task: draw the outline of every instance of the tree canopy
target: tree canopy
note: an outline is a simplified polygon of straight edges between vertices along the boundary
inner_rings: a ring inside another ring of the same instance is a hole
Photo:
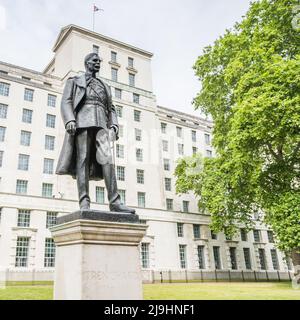
[[[260,0],[252,3],[245,17],[210,46],[206,47],[194,66],[195,72],[201,82],[201,89],[194,101],[195,108],[212,116],[214,122],[213,137],[213,144],[216,154],[215,158],[203,158],[199,155],[189,158],[184,158],[179,161],[175,173],[177,177],[177,192],[182,193],[192,190],[200,197],[199,205],[212,215],[212,228],[216,231],[223,231],[232,236],[242,224],[249,228],[253,225],[253,214],[264,212],[264,220],[275,232],[279,248],[285,251],[291,251],[300,247],[300,30],[294,26],[298,0]]]

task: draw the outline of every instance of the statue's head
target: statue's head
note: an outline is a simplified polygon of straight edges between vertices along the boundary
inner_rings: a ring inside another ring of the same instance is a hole
[[[96,53],[91,53],[86,56],[84,61],[86,70],[92,72],[97,72],[100,70],[101,60],[98,54]]]

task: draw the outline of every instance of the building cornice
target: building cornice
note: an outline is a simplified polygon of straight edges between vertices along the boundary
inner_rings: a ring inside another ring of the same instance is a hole
[[[98,40],[107,42],[130,51],[140,54],[148,58],[152,58],[153,57],[153,53],[144,50],[136,47],[117,40],[92,31],[76,25],[71,24],[61,29],[61,31],[57,39],[53,48],[53,51],[56,52],[65,39],[69,36],[69,34],[73,32],[73,31],[78,32],[84,35],[92,37]]]

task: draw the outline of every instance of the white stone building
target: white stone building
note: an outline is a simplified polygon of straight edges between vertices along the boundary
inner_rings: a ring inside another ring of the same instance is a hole
[[[74,25],[69,25],[61,30],[53,49],[55,56],[42,73],[0,61],[0,205],[1,209],[0,232],[0,267],[11,274],[13,280],[27,280],[27,273],[40,275],[35,279],[51,279],[54,265],[54,247],[48,227],[55,222],[57,214],[66,214],[78,209],[76,182],[71,177],[55,175],[55,170],[65,131],[60,115],[60,103],[62,91],[67,78],[84,70],[83,59],[89,52],[98,51],[102,59],[100,77],[111,87],[119,117],[121,136],[115,145],[116,167],[120,193],[127,205],[136,208],[138,215],[150,226],[141,246],[141,261],[144,272],[167,270],[174,272],[185,270],[192,271],[221,269],[226,270],[262,270],[287,272],[289,268],[283,254],[274,247],[271,232],[264,226],[259,225],[254,233],[243,233],[234,240],[226,240],[223,234],[212,235],[209,228],[210,216],[198,211],[197,200],[193,194],[178,196],[175,192],[175,179],[173,175],[177,158],[199,152],[206,156],[213,156],[211,144],[212,123],[204,119],[158,106],[152,88],[151,53]],[[103,182],[90,182],[92,209],[107,209],[108,205]],[[121,263],[116,256],[116,263]]]

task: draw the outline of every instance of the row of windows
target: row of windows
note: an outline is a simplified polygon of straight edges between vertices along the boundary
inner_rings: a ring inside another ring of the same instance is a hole
[[[22,122],[27,123],[32,123],[33,110],[26,109],[24,108],[22,112]],[[46,114],[46,127],[53,128],[55,128],[56,118],[56,116],[51,114]],[[7,105],[0,103],[0,118],[5,119],[7,118],[8,105]]]
[[[122,90],[118,88],[115,88],[114,91],[114,97],[117,99],[122,100]],[[135,93],[133,93],[132,98],[132,102],[136,104],[140,104],[140,95]]]
[[[169,142],[166,140],[162,140],[162,149],[164,152],[168,152],[169,150]],[[178,148],[178,154],[180,155],[184,155],[184,144],[180,143],[179,142],[177,146]],[[210,150],[206,150],[206,157],[212,158],[212,151]],[[193,154],[196,154],[198,151],[197,147],[192,147]]]
[[[114,67],[112,67],[111,70],[111,79],[114,81],[118,81],[118,69]],[[135,86],[135,74],[129,72],[129,85],[131,86]],[[111,63],[118,64],[117,58],[117,54],[115,51],[111,51]],[[128,67],[129,69],[133,69],[134,67],[134,60],[132,57],[128,57]],[[93,45],[93,52],[99,54],[99,46]]]
[[[115,51],[111,51],[111,62],[116,63],[118,63],[117,58],[117,53]],[[134,59],[132,57],[128,57],[128,67],[130,68],[134,68]],[[93,45],[93,52],[98,54],[98,55],[100,54],[99,50],[100,50],[99,46],[95,45]]]
[[[44,146],[45,150],[48,150],[53,151],[55,146],[55,136],[45,135]],[[31,138],[31,132],[22,130],[21,133],[20,140],[20,144],[24,146],[30,146]],[[5,138],[6,131],[6,127],[0,127],[0,142],[4,142]]]
[[[183,128],[177,126],[176,129],[177,137],[179,138],[183,138]],[[211,145],[211,138],[210,134],[206,133],[204,134],[205,142],[207,145]],[[193,142],[196,142],[197,140],[197,134],[195,130],[191,130],[191,137]],[[165,134],[167,133],[167,123],[163,123],[162,121],[161,126],[161,132]]]
[[[119,158],[124,159],[125,157],[125,146],[120,144],[116,144],[116,157]],[[143,160],[143,149],[139,148],[136,148],[136,161],[138,161],[142,162]],[[136,141],[141,141],[142,139],[141,130],[137,129],[136,129],[135,133]],[[184,155],[184,145],[182,144],[178,144],[178,154],[180,155]],[[164,159],[164,167],[166,171],[170,170],[167,164],[169,160],[168,159]],[[206,156],[208,157],[212,157],[212,153],[211,149],[206,151]],[[163,143],[163,151],[167,151],[168,149],[168,144],[164,144],[164,140]],[[197,148],[193,147],[193,154],[197,153]]]
[[[199,269],[206,269],[205,252],[205,247],[201,245],[202,246],[197,246],[197,251],[198,265]],[[237,247],[229,247],[230,267],[233,271],[238,269],[237,253]],[[220,252],[220,247],[217,246],[213,246],[213,260],[215,269],[218,270],[222,269],[222,264]],[[180,244],[179,249],[180,265],[182,269],[187,269],[187,257],[186,250],[187,246]],[[246,269],[251,270],[252,268],[252,264],[251,257],[250,248],[243,248],[243,253],[244,261]],[[267,270],[267,265],[265,249],[258,249],[259,261],[261,270]],[[279,264],[278,257],[276,249],[270,249],[270,253],[272,262],[272,266],[274,270],[279,270]],[[287,259],[288,268],[291,269],[291,265]]]
[[[28,181],[26,180],[20,180],[18,179],[16,183],[16,194],[25,195],[27,195],[28,185]],[[47,183],[42,183],[42,197],[52,198],[53,196],[53,184]]]
[[[10,84],[2,82],[0,82],[0,95],[5,96],[9,96],[10,90]],[[34,91],[33,89],[25,88],[24,91],[24,100],[26,101],[33,102],[34,98]],[[49,94],[48,93],[47,102],[47,106],[54,107],[56,107],[56,102],[57,98],[55,95]]]
[[[117,82],[118,82],[118,69],[113,67],[111,69],[111,80]],[[129,86],[134,87],[135,87],[135,74],[131,73],[129,73],[129,75],[127,76],[129,76],[128,80]]]
[[[28,261],[30,242],[30,237],[18,237],[17,240],[16,252],[15,263],[15,267],[28,267]],[[44,253],[44,267],[54,267],[55,265],[55,244],[52,238],[46,238],[45,240]]]
[[[19,227],[23,227],[27,228],[30,227],[31,210],[21,209],[19,209],[18,212],[17,226]],[[55,225],[56,226],[58,213],[56,212],[47,212],[46,217],[46,228],[49,228]]]
[[[200,239],[201,237],[200,229],[200,225],[193,225],[193,231],[195,240],[196,239]],[[254,242],[260,242],[261,240],[261,234],[262,230],[258,230],[254,229],[253,232]],[[178,237],[184,237],[183,227],[184,223],[177,223],[177,233]],[[241,229],[240,231],[241,241],[248,241],[248,234],[246,230],[245,229]],[[269,243],[274,243],[274,235],[273,231],[269,230],[267,230],[267,235]],[[216,240],[218,239],[218,235],[212,231],[211,232],[211,239]],[[226,240],[232,240],[231,237],[226,237]],[[170,201],[172,199],[166,199]],[[257,236],[259,233],[259,237]],[[168,201],[167,204],[168,206]]]

